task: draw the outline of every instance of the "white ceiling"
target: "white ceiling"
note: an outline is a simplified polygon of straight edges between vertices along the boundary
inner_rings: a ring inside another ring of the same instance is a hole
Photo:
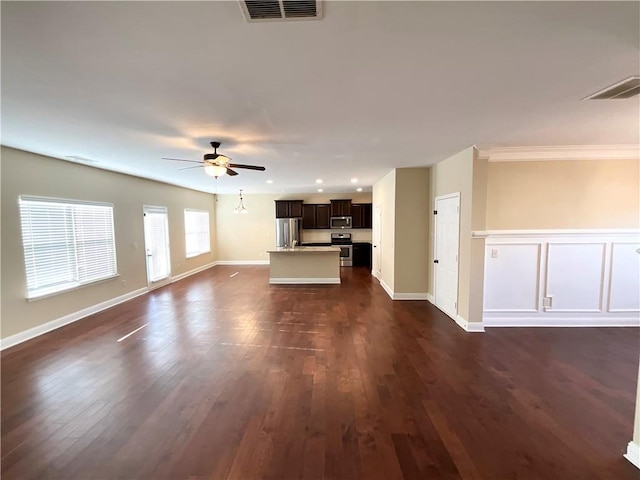
[[[93,165],[211,192],[313,192],[316,178],[324,179],[325,192],[353,191],[350,179],[356,176],[365,190],[394,167],[431,165],[471,145],[592,145],[639,144],[639,100],[581,101],[583,97],[640,71],[639,2],[326,2],[322,21],[246,23],[237,2],[2,2],[2,144],[56,157],[79,156],[98,162]],[[161,156],[200,160],[213,139],[224,143],[219,151],[233,158],[233,162],[265,165],[267,172],[240,170],[240,176],[219,178],[217,185],[200,170],[178,170],[187,164],[164,161]]]

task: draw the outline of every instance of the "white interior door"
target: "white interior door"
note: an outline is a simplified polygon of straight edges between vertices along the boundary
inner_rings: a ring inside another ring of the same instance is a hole
[[[436,306],[449,316],[455,319],[457,314],[459,242],[460,193],[437,197],[435,201],[435,237],[434,260],[434,289]]]
[[[375,207],[373,221],[373,275],[380,280],[381,277],[381,245],[382,217],[382,205],[376,205]]]
[[[168,215],[166,207],[154,207],[144,206],[144,226],[146,257],[148,286],[152,289],[168,283],[170,276],[170,257],[168,223]]]

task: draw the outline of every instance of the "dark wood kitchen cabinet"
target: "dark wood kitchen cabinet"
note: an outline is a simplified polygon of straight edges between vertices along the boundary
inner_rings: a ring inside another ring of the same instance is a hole
[[[329,229],[330,208],[330,204],[303,204],[302,208],[303,212],[303,229]]]
[[[321,229],[328,229],[330,226],[330,204],[318,204],[316,212],[316,228]]]
[[[372,204],[368,203],[369,204],[353,204],[351,208],[352,222],[353,228],[361,228],[372,229]]]
[[[303,200],[275,200],[276,214],[276,218],[296,218],[303,217]]]
[[[313,229],[317,228],[316,225],[316,220],[317,204],[303,204],[303,214],[302,219],[303,229]]]
[[[370,269],[372,264],[372,247],[370,243],[366,242],[353,242],[353,267],[362,266],[366,267]]]
[[[331,204],[331,217],[351,216],[352,212],[351,211],[351,200],[330,200]]]

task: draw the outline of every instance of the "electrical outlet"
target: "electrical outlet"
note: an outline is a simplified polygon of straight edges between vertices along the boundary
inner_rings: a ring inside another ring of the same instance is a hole
[[[498,258],[498,250],[496,249],[492,249],[491,252],[491,258]]]
[[[121,280],[121,284],[123,287],[126,286],[127,283],[126,280],[122,279],[124,280]]]

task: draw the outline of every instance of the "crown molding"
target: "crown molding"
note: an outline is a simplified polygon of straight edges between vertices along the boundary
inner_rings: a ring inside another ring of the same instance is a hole
[[[479,158],[488,160],[490,162],[513,162],[536,161],[583,160],[640,160],[640,145],[568,145],[562,146],[495,147],[489,146],[478,146]]]

